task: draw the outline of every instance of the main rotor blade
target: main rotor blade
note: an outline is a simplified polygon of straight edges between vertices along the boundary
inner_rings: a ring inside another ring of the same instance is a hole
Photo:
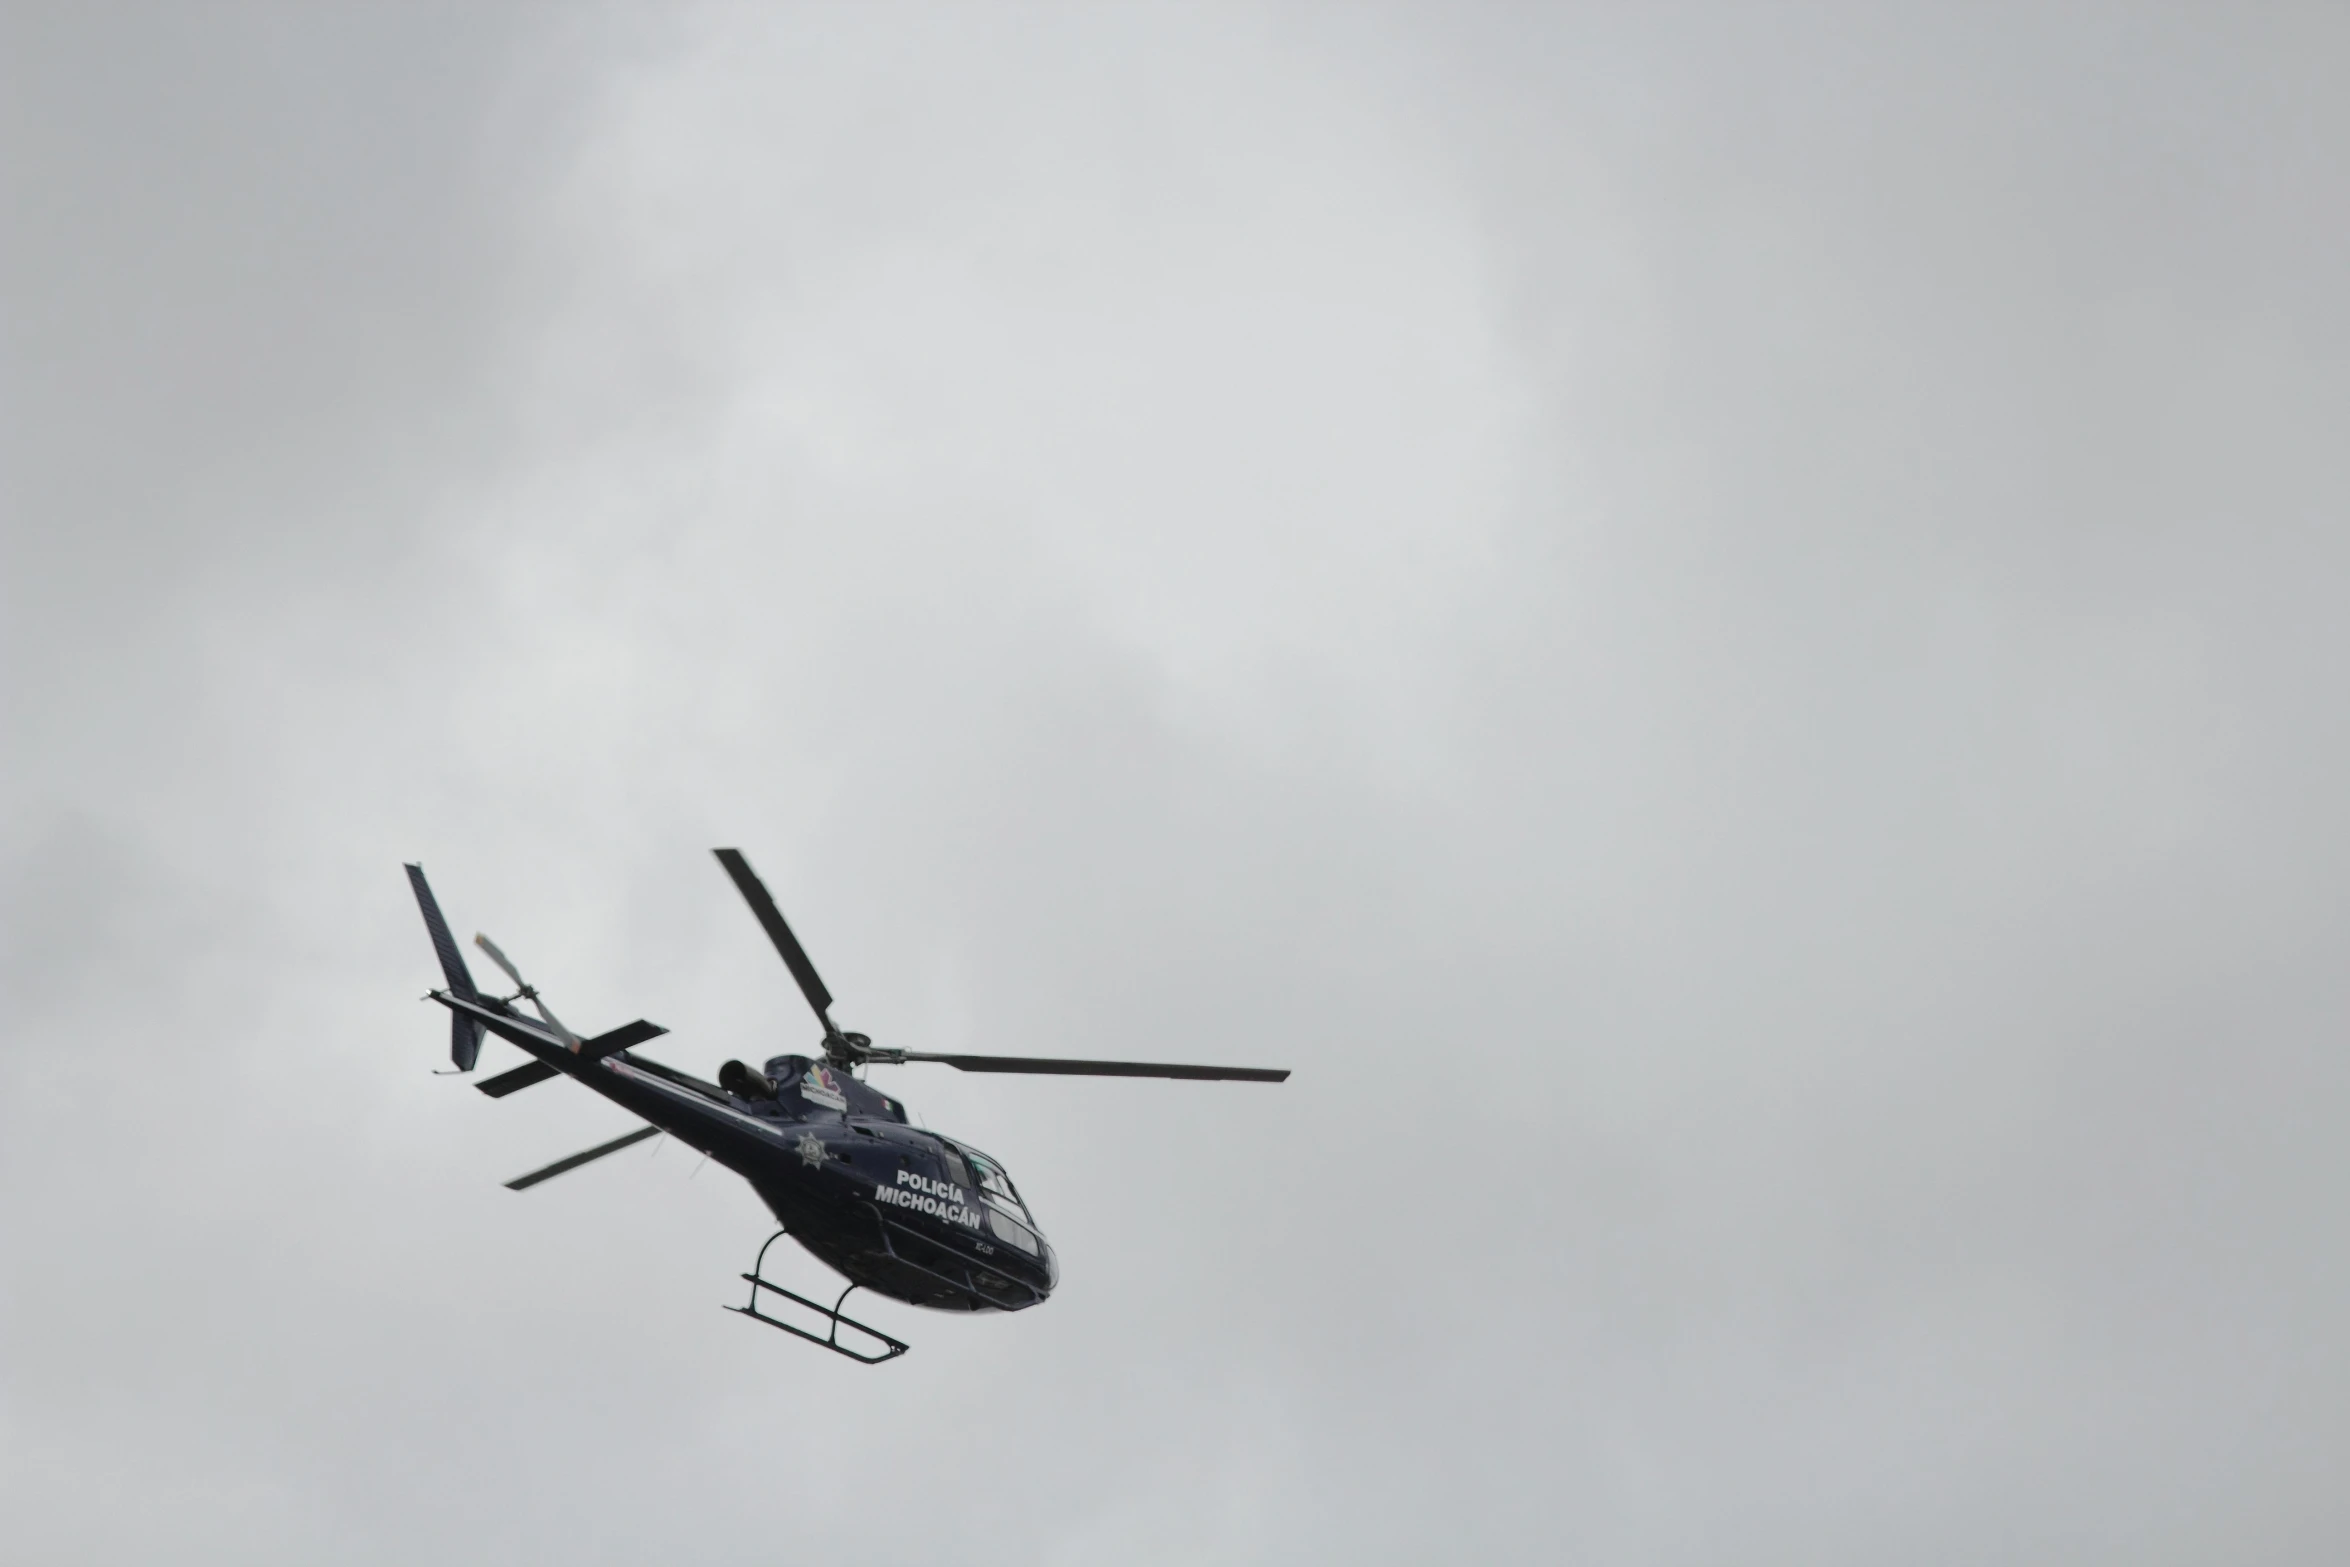
[[[1217,1081],[1283,1082],[1290,1074],[1290,1070],[1177,1064],[905,1052],[903,1061],[944,1063],[966,1072],[1139,1077]]]
[[[659,1134],[662,1128],[648,1125],[614,1140],[566,1158],[506,1183],[506,1189],[520,1191]]]
[[[712,851],[737,887],[799,985],[809,1004],[826,1026],[828,1036],[834,1029],[828,1013],[833,1000],[769,893],[738,849],[723,848]]]

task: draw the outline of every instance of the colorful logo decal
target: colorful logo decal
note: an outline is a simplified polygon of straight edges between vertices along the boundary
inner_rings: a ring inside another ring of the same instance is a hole
[[[837,1077],[823,1064],[812,1064],[803,1076],[800,1086],[801,1095],[809,1102],[837,1110],[846,1110],[845,1094]]]

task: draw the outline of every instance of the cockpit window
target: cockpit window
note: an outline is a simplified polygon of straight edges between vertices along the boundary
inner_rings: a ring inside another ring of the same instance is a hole
[[[1006,1172],[993,1160],[975,1151],[966,1150],[969,1163],[976,1176],[976,1183],[989,1205],[988,1217],[990,1230],[998,1239],[1015,1246],[1032,1256],[1038,1255],[1040,1243],[1033,1229],[1034,1221],[1027,1213]]]
[[[1015,1214],[1025,1217],[1025,1210],[1006,1172],[995,1161],[975,1151],[969,1151],[968,1156],[971,1167],[975,1173],[975,1183],[989,1200],[1007,1208]]]
[[[947,1179],[954,1184],[967,1187],[978,1184],[966,1166],[958,1150],[951,1145],[942,1144],[940,1151]]]

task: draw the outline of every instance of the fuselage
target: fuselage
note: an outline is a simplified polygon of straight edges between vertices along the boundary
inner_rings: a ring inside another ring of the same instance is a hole
[[[963,1144],[909,1124],[902,1103],[841,1070],[798,1054],[774,1057],[757,1076],[729,1065],[729,1082],[749,1082],[741,1093],[624,1052],[598,1060],[585,1059],[551,1036],[528,1042],[501,1028],[519,1046],[748,1180],[788,1233],[812,1254],[856,1285],[913,1305],[953,1311],[1015,1311],[1042,1302],[1058,1281],[1057,1260],[1001,1165]]]

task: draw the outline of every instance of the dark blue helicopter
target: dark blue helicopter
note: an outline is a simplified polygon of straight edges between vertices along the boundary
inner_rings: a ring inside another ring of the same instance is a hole
[[[747,1275],[749,1303],[731,1309],[870,1365],[905,1353],[907,1344],[840,1313],[849,1294],[861,1287],[916,1306],[967,1312],[1021,1310],[1044,1301],[1058,1281],[1058,1260],[1003,1166],[966,1145],[909,1124],[904,1106],[857,1075],[868,1065],[936,1061],[964,1071],[1281,1082],[1287,1070],[914,1052],[875,1046],[866,1035],[839,1030],[830,1015],[833,999],[767,891],[739,850],[714,850],[825,1028],[821,1056],[778,1055],[756,1070],[730,1059],[711,1083],[633,1053],[666,1029],[643,1020],[585,1039],[564,1026],[492,941],[477,934],[475,941],[517,988],[502,998],[477,988],[418,864],[406,868],[448,986],[430,995],[452,1012],[452,1058],[457,1072],[473,1071],[485,1031],[514,1043],[532,1059],[476,1085],[494,1099],[559,1076],[573,1077],[650,1124],[506,1183],[520,1191],[665,1131],[747,1179],[781,1224]],[[786,1234],[850,1282],[828,1307],[762,1276],[767,1249]],[[792,1302],[826,1325],[823,1336],[762,1311],[763,1292]],[[536,1021],[515,1010],[521,999],[532,1003]]]

